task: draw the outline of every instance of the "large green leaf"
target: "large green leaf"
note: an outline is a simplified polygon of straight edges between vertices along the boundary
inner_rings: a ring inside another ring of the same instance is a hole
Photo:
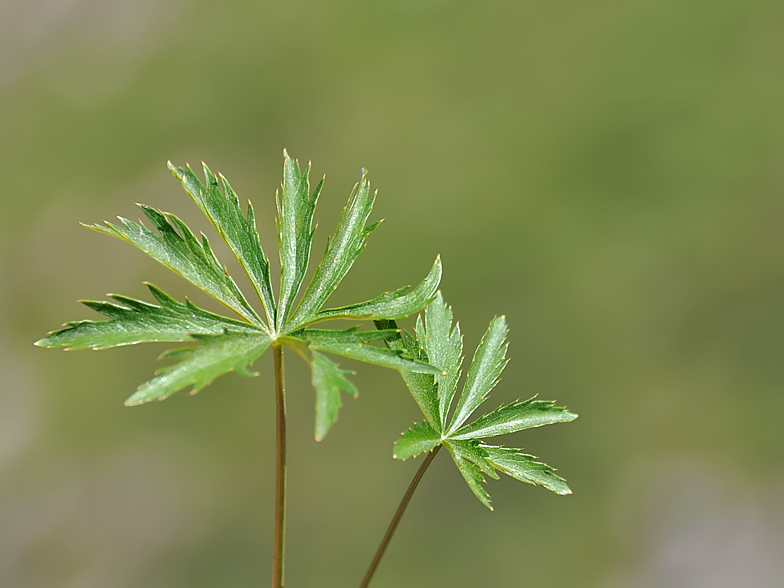
[[[133,244],[156,260],[174,271],[236,312],[245,319],[258,325],[263,324],[225,269],[219,264],[210,247],[208,239],[203,234],[201,244],[186,225],[174,215],[163,212],[145,205],[140,205],[143,212],[158,230],[160,234],[155,234],[142,224],[120,217],[120,226],[105,221],[103,225],[87,225],[93,229],[117,237]]]
[[[494,318],[482,339],[476,351],[459,401],[449,430],[450,434],[459,428],[478,406],[480,406],[498,381],[500,375],[506,364],[505,354],[507,347],[505,341],[507,333],[505,318],[502,316]]]
[[[364,171],[350,196],[321,262],[295,311],[295,304],[307,272],[312,245],[314,212],[323,184],[323,178],[311,195],[309,180],[310,164],[303,170],[284,150],[284,172],[281,188],[276,195],[278,244],[281,282],[277,305],[271,288],[270,263],[262,248],[251,202],[245,214],[238,197],[227,180],[203,165],[203,180],[189,167],[168,166],[187,193],[206,216],[243,267],[264,308],[265,323],[212,252],[209,240],[203,234],[201,242],[178,217],[141,204],[142,210],[155,229],[127,219],[91,228],[130,242],[236,312],[242,320],[229,319],[198,308],[188,301],[180,303],[151,286],[159,305],[112,294],[112,302],[85,301],[86,305],[111,320],[70,322],[37,342],[39,346],[100,349],[143,342],[174,342],[196,340],[202,345],[168,353],[182,362],[163,370],[128,400],[129,405],[162,398],[191,385],[194,392],[225,371],[242,371],[273,342],[294,349],[307,360],[316,392],[316,438],[322,438],[337,417],[341,391],[356,394],[356,387],[345,377],[348,373],[321,353],[329,353],[405,371],[410,382],[418,380],[431,391],[436,408],[426,413],[441,432],[433,376],[442,372],[431,365],[416,344],[410,350],[381,347],[380,342],[401,336],[395,327],[385,331],[360,332],[355,328],[342,331],[307,329],[310,324],[331,318],[366,319],[402,318],[418,312],[433,298],[441,278],[441,261],[437,259],[426,279],[413,289],[403,288],[359,304],[328,310],[320,309],[354,264],[375,224],[366,227],[374,200]]]
[[[418,455],[423,452],[430,451],[441,443],[441,436],[428,422],[424,422],[418,423],[412,428],[407,431],[395,442],[393,454],[393,458],[404,460]]]
[[[461,372],[463,345],[459,325],[452,326],[453,317],[451,308],[444,303],[440,291],[436,297],[427,307],[424,314],[426,320],[417,322],[417,338],[423,344],[429,363],[443,370],[442,374],[436,376],[440,418],[442,429],[446,428],[449,409],[456,391]]]
[[[363,170],[360,182],[356,184],[342,213],[335,234],[328,241],[323,258],[317,269],[311,282],[304,294],[300,304],[291,322],[295,324],[303,324],[314,318],[316,313],[334,291],[345,276],[365,246],[365,239],[378,225],[380,221],[368,227],[365,226],[372,209],[375,196],[370,190],[370,185],[366,178],[366,170]]]
[[[233,320],[202,310],[187,300],[185,304],[180,303],[152,285],[147,285],[160,306],[118,295],[110,295],[119,305],[107,302],[81,301],[88,307],[112,319],[108,321],[82,321],[66,323],[65,328],[53,332],[35,344],[44,347],[65,347],[69,350],[90,348],[95,350],[147,342],[173,342],[193,340],[195,335],[221,334],[228,330],[250,333],[259,333],[260,329],[249,324]]]
[[[519,449],[483,445],[483,449],[488,453],[490,461],[501,471],[514,478],[527,483],[544,487],[560,495],[568,495],[572,493],[565,480],[555,474],[553,468],[545,464],[536,461],[534,456],[524,454]]]
[[[320,353],[313,351],[311,355],[311,379],[316,392],[316,401],[315,438],[321,441],[337,419],[339,409],[342,405],[341,396],[341,390],[355,397],[359,394],[354,384],[345,377],[353,372],[341,369],[333,362]]]
[[[352,319],[356,320],[371,319],[377,320],[382,319],[394,320],[407,317],[421,310],[432,300],[440,282],[442,271],[441,257],[437,257],[430,271],[423,281],[411,290],[406,286],[392,292],[385,293],[371,300],[365,302],[332,309],[323,310],[317,313],[313,319],[315,321],[330,319]],[[301,318],[299,322],[295,322],[294,326],[298,328],[311,321],[300,322],[306,320]]]
[[[310,164],[302,174],[297,161],[292,160],[284,149],[284,178],[280,192],[276,195],[278,214],[278,240],[281,268],[281,281],[279,301],[276,319],[276,331],[282,332],[291,308],[307,271],[314,231],[312,221],[318,197],[323,186],[323,178],[311,197],[309,183]]]
[[[479,418],[469,425],[463,427],[451,435],[450,439],[460,439],[483,438],[512,433],[531,428],[562,422],[569,422],[577,418],[576,414],[571,413],[564,408],[555,406],[555,402],[540,400],[533,398],[523,402],[518,401],[499,408]]]
[[[203,164],[206,187],[189,167],[184,168],[175,166],[168,162],[168,167],[180,182],[185,190],[211,222],[245,269],[262,302],[270,324],[275,324],[275,306],[270,279],[269,262],[262,248],[256,226],[252,203],[249,200],[247,218],[243,214],[238,197],[226,179],[220,174],[220,180],[223,190],[219,188],[218,181],[207,165]]]
[[[248,370],[249,366],[264,352],[271,343],[271,339],[264,333],[257,334],[237,333],[226,333],[219,335],[198,335],[193,337],[202,344],[197,347],[180,348],[166,352],[163,356],[180,360],[180,363],[160,369],[157,376],[144,384],[125,402],[126,406],[136,405],[155,400],[162,400],[182,389],[192,385],[191,394],[195,394],[219,375],[232,371],[248,376],[256,375]]]

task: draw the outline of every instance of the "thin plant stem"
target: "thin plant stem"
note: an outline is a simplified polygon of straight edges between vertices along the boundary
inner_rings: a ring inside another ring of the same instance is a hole
[[[273,569],[272,588],[283,588],[284,574],[286,498],[286,405],[283,354],[282,345],[273,345],[276,398],[276,484],[274,538]]]
[[[393,518],[362,582],[360,588],[368,588],[369,585],[378,566],[413,495],[426,470],[442,446],[438,445],[428,454],[413,478]]]

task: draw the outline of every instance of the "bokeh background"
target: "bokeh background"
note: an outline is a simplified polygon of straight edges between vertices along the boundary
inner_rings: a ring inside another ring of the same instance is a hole
[[[176,588],[265,586],[270,576],[274,404],[269,353],[257,363],[261,378],[223,377],[197,395],[130,409],[121,402],[153,373],[162,345],[73,354],[34,348],[32,342],[64,321],[96,316],[76,302],[116,292],[150,300],[142,280],[213,309],[212,301],[125,243],[85,230],[76,224],[138,214],[133,202],[144,202],[180,215],[196,228],[209,228],[164,165],[205,160],[256,205],[263,244],[274,254],[274,192],[280,181],[283,148],[329,178],[318,209],[317,258],[363,165],[380,193],[374,218],[388,218],[331,302],[347,303],[420,280],[438,252],[446,265],[442,287],[473,350],[491,317],[504,313],[511,327],[510,363],[490,405],[536,395],[564,403],[582,416],[575,423],[520,433],[510,441],[559,468],[575,492],[565,499],[509,479],[488,484],[497,510],[489,512],[474,498],[445,454],[438,458],[421,485],[374,582],[374,586],[711,587],[779,587],[784,576],[784,336],[784,5],[773,0],[564,2],[419,0],[375,1],[1,0],[0,36],[0,585],[10,588]],[[287,587],[357,586],[397,503],[419,463],[392,460],[392,443],[420,414],[394,371],[342,362],[358,371],[359,400],[346,402],[336,426],[322,444],[313,441],[313,397],[304,363],[290,355],[290,495]]]

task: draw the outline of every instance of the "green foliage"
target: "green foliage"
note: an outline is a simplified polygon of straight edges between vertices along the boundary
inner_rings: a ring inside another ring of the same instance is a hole
[[[315,330],[308,325],[328,319],[391,320],[417,313],[433,298],[441,278],[441,263],[438,257],[425,279],[413,289],[405,287],[361,303],[332,309],[322,309],[365,246],[365,239],[380,223],[367,225],[376,194],[371,192],[365,170],[354,188],[310,284],[294,306],[307,273],[314,231],[313,218],[323,179],[311,194],[309,182],[309,165],[304,171],[284,152],[284,179],[276,196],[279,256],[281,272],[279,297],[276,303],[271,282],[269,261],[262,249],[251,203],[244,215],[237,195],[223,176],[216,177],[204,164],[204,184],[189,167],[168,166],[188,194],[207,217],[246,271],[265,313],[262,319],[214,254],[205,235],[199,240],[180,218],[145,205],[139,205],[157,233],[139,222],[121,218],[119,224],[90,225],[92,229],[128,241],[237,313],[238,319],[227,318],[199,308],[189,301],[181,304],[152,285],[148,286],[159,305],[111,294],[112,302],[83,301],[86,306],[106,316],[110,320],[70,322],[37,342],[38,346],[100,349],[146,342],[171,342],[194,341],[200,345],[167,351],[164,355],[180,362],[159,370],[155,378],[144,384],[126,401],[127,406],[163,399],[188,386],[194,394],[221,374],[232,371],[251,376],[250,365],[272,345],[285,345],[297,351],[310,365],[316,396],[316,439],[322,439],[337,418],[343,392],[356,396],[356,388],[346,377],[348,373],[322,354],[329,353],[414,374],[441,377],[442,370],[403,350],[377,346],[380,341],[399,336],[396,330],[361,332],[355,328],[344,330]]]
[[[416,322],[416,338],[404,332],[386,340],[391,349],[405,352],[442,370],[439,374],[409,371],[400,372],[426,419],[404,433],[394,446],[394,458],[406,459],[443,445],[448,449],[468,485],[481,502],[492,509],[490,498],[483,485],[487,476],[497,479],[499,471],[519,480],[544,487],[560,495],[572,493],[565,481],[554,473],[554,469],[517,449],[485,444],[482,439],[555,423],[572,421],[578,416],[551,402],[534,398],[505,405],[478,418],[468,424],[464,424],[484,401],[497,383],[506,364],[507,330],[504,316],[492,320],[474,355],[459,400],[450,421],[449,413],[461,374],[462,342],[459,325],[452,325],[452,313],[439,292]],[[384,332],[395,326],[393,321],[376,321],[377,328]]]

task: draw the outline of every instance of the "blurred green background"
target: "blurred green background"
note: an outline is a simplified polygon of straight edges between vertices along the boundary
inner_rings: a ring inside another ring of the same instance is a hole
[[[353,302],[422,278],[438,252],[444,260],[443,289],[473,350],[491,317],[504,313],[511,327],[510,363],[490,405],[535,395],[560,401],[582,416],[573,424],[524,432],[509,440],[560,469],[575,492],[565,499],[509,479],[488,484],[496,509],[491,514],[474,498],[444,454],[428,472],[377,575],[374,586],[778,587],[784,574],[784,364],[784,305],[784,4],[770,0],[714,1],[565,2],[416,0],[323,2],[99,0],[3,0],[0,35],[0,585],[12,588],[174,588],[266,586],[270,576],[274,404],[269,353],[257,363],[261,378],[225,376],[197,395],[130,409],[121,402],[154,371],[162,345],[70,354],[34,348],[32,342],[62,322],[94,316],[75,301],[116,292],[149,300],[143,279],[213,309],[211,301],[125,243],[84,230],[76,223],[138,215],[134,201],[177,213],[198,230],[208,227],[164,164],[205,161],[228,177],[241,197],[254,199],[264,247],[274,253],[274,191],[281,177],[283,147],[327,178],[313,255],[318,256],[363,165],[380,192],[373,218],[388,218],[331,302]],[[287,587],[357,586],[392,513],[419,463],[392,460],[392,443],[420,414],[396,373],[356,364],[360,400],[346,402],[336,426],[322,444],[313,442],[313,395],[303,363],[293,354],[288,359],[291,452]]]

